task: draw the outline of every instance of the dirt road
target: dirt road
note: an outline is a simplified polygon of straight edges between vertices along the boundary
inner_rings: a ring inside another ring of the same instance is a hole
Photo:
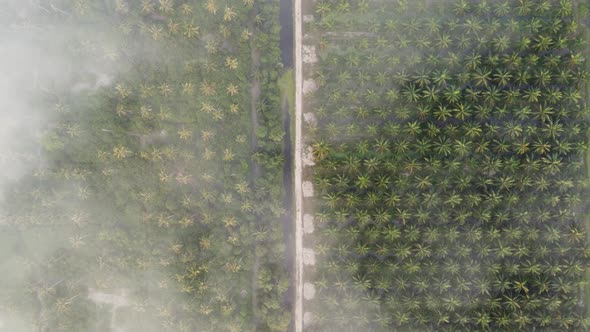
[[[303,110],[302,99],[302,85],[303,81],[302,68],[302,0],[294,0],[294,16],[295,24],[294,28],[295,40],[295,59],[294,63],[295,71],[295,143],[294,159],[295,161],[294,182],[295,208],[295,238],[296,256],[295,283],[296,287],[295,292],[295,332],[303,332],[303,261],[302,257],[303,253],[303,205],[302,182],[302,117]]]

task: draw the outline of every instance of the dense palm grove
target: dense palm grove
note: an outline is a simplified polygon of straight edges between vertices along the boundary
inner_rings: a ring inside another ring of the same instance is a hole
[[[587,120],[588,116],[587,25],[588,4],[571,0],[541,0],[367,1],[325,0],[314,5],[315,22],[306,25],[306,32],[318,42],[320,59],[312,74],[320,89],[307,99],[318,119],[318,126],[307,126],[316,163],[311,176],[318,202],[311,202],[317,225],[314,235],[306,240],[316,252],[316,266],[305,270],[316,289],[315,299],[306,303],[306,310],[315,314],[310,331],[584,331],[589,330],[587,272],[590,254],[587,244]]]
[[[3,155],[3,164],[22,160],[33,166],[30,174],[16,180],[3,198],[1,228],[0,324],[12,331],[234,331],[286,331],[290,321],[287,291],[289,286],[282,223],[282,145],[283,135],[278,97],[278,3],[274,1],[235,0],[182,1],[176,0],[100,1],[64,0],[33,8],[36,21],[14,14],[12,26],[33,26],[33,39],[46,32],[57,45],[67,45],[73,64],[80,59],[92,59],[98,68],[123,67],[113,82],[91,88],[69,84],[47,84],[34,91],[38,97],[30,103],[45,120],[39,140],[40,151]]]

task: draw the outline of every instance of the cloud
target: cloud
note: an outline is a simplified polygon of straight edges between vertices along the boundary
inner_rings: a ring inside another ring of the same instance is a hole
[[[58,231],[42,227],[13,227],[6,224],[28,217],[14,212],[13,208],[20,211],[22,207],[8,206],[6,200],[23,205],[26,201],[20,199],[22,192],[29,188],[35,171],[45,165],[43,146],[50,145],[48,133],[55,132],[55,121],[67,107],[67,98],[95,93],[111,86],[116,78],[130,68],[124,60],[107,56],[107,48],[121,41],[112,36],[107,22],[81,25],[72,20],[67,10],[58,7],[59,1],[0,0],[0,217],[0,247],[3,251],[0,258],[0,331],[21,332],[32,331],[34,323],[45,324],[42,320],[52,320],[51,312],[56,306],[41,295],[45,291],[51,294],[59,293],[65,285],[76,284],[72,280],[52,286],[43,284],[48,280],[51,284],[51,274],[43,275],[38,273],[48,270],[46,263],[59,255],[60,251],[69,244],[63,240],[67,230]],[[44,219],[48,224],[57,223],[75,207],[59,201],[54,209],[55,215],[38,216],[38,206],[26,206],[26,214]],[[50,189],[58,191],[76,181],[65,181]],[[94,301],[98,293],[93,291],[87,299]]]

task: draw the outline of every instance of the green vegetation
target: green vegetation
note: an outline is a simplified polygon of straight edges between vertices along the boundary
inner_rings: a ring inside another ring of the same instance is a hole
[[[26,160],[35,169],[12,184],[2,204],[0,243],[1,270],[0,285],[0,320],[12,331],[106,331],[117,327],[127,331],[285,331],[291,319],[287,293],[289,285],[281,220],[282,208],[283,133],[278,81],[280,54],[278,47],[278,1],[231,0],[185,1],[176,0],[106,1],[63,0],[52,3],[61,11],[40,10],[34,24],[51,31],[58,26],[76,33],[65,33],[68,57],[99,59],[98,68],[123,67],[112,85],[93,91],[73,91],[71,85],[42,87],[34,106],[48,120],[39,143],[43,146],[38,156],[20,155],[7,157]],[[112,294],[121,294],[119,305],[113,305]]]
[[[587,17],[575,18],[582,9],[574,0],[537,0],[371,1],[324,0],[315,4],[315,21],[305,28],[318,41],[320,62],[312,76],[320,87],[309,103],[318,118],[318,126],[304,129],[313,138],[315,195],[322,199],[314,204],[316,233],[308,239],[316,252],[316,266],[305,271],[316,289],[315,299],[306,303],[306,310],[315,313],[314,331],[589,331],[590,321],[587,311],[589,251],[586,226],[588,182],[586,158],[588,147],[588,122]]]
[[[281,100],[286,99],[289,104],[289,108],[291,113],[294,108],[294,101],[295,89],[294,84],[293,69],[289,69],[282,75],[279,81],[279,85],[281,90]]]

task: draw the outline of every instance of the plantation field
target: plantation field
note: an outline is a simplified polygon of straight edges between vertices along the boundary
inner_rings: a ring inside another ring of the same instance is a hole
[[[560,0],[346,1],[325,0],[304,3],[304,141],[311,156],[304,171],[305,221],[314,227],[304,226],[304,315],[306,331],[586,331],[590,329],[588,278],[588,113],[588,4],[582,1]]]
[[[55,75],[40,73],[33,61],[26,91],[33,96],[26,113],[35,120],[35,131],[26,137],[23,130],[14,131],[14,152],[1,156],[2,170],[19,168],[19,176],[3,172],[1,184],[5,190],[0,201],[0,327],[12,331],[286,331],[290,323],[291,298],[283,225],[283,131],[279,88],[280,64],[278,15],[279,5],[275,0],[182,1],[178,0],[106,1],[62,0],[18,10],[7,5],[9,21],[3,21],[2,32],[12,29],[26,40],[34,40],[48,57],[56,53],[70,61],[54,63]]]

